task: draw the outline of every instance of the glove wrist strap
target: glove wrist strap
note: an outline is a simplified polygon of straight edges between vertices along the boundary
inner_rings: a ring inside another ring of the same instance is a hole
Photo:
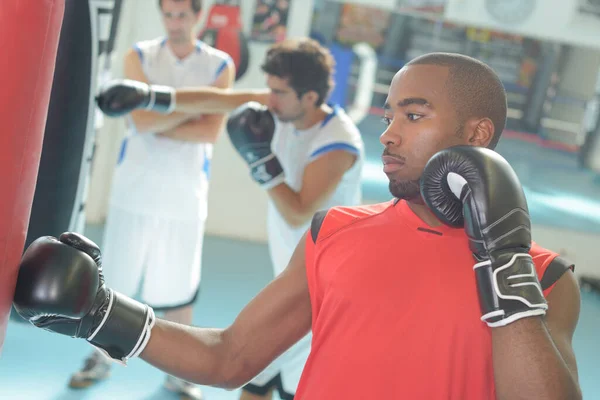
[[[144,109],[151,111],[155,111],[166,114],[173,112],[176,106],[175,95],[175,89],[171,87],[159,85],[152,85],[150,88],[150,98],[147,105]]]
[[[263,189],[268,190],[285,181],[285,175],[280,163],[275,154],[271,154],[249,165],[252,177]]]
[[[150,340],[151,332],[156,320],[153,309],[147,305],[143,304],[110,289],[109,303],[105,315],[98,326],[86,340],[110,358],[116,362],[126,365],[127,361],[140,355]]]
[[[531,256],[526,253],[517,253],[512,255],[510,259],[497,265],[488,260],[475,264],[474,268],[482,316],[481,319],[491,327],[505,326],[519,319],[527,317],[545,315],[548,306],[543,294]]]

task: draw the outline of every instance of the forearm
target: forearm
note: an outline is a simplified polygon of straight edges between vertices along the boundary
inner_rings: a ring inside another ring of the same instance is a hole
[[[138,133],[161,133],[172,129],[196,116],[187,113],[177,112],[167,114],[163,114],[156,112],[138,110],[131,113],[132,120]]]
[[[223,113],[227,113],[248,102],[254,101],[265,104],[268,94],[268,90],[239,90],[207,87],[205,88],[186,88],[178,89],[175,96],[176,102],[175,110],[178,112],[191,113],[203,113],[208,114]]]
[[[313,217],[307,205],[303,203],[300,194],[294,191],[286,184],[282,183],[268,190],[268,194],[277,210],[290,226],[295,227],[301,226],[307,222]]]
[[[161,133],[160,136],[182,141],[206,143],[215,143],[220,133],[224,128],[224,118],[220,116],[205,116],[207,117],[192,120],[184,123],[164,132]]]
[[[547,399],[580,399],[581,395],[576,379],[554,344],[546,326],[541,317],[531,317],[521,319],[504,327],[492,328],[493,362],[498,399],[530,399],[534,398]]]
[[[152,330],[150,340],[140,356],[143,360],[167,373],[198,384],[226,388],[232,388],[235,384],[235,369],[229,365],[227,344],[224,331],[219,329],[204,329],[187,326],[163,320],[158,320]]]

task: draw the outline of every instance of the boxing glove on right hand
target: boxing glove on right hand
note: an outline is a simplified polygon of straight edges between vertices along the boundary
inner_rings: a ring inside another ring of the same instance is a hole
[[[249,102],[232,111],[227,122],[227,132],[234,147],[250,167],[252,178],[265,189],[269,189],[283,182],[285,177],[283,169],[278,159],[271,151],[271,144],[275,131],[275,122],[273,116],[266,106],[256,102]]]
[[[530,221],[526,199],[517,175],[506,160],[493,150],[472,146],[456,146],[438,152],[428,162],[422,176],[421,191],[424,201],[440,220],[451,226],[463,226],[469,238],[469,245],[476,262],[474,267],[483,321],[491,327],[503,326],[525,317],[544,315],[548,307],[530,254],[531,238]]]
[[[101,89],[96,97],[96,102],[100,110],[106,115],[112,117],[119,117],[127,114],[137,109],[142,109],[150,111],[155,111],[167,114],[173,111],[175,107],[175,91],[172,87],[157,85],[149,85],[143,82],[125,79],[126,80],[113,80],[105,84]]]
[[[33,242],[24,253],[20,267],[13,301],[16,311],[25,319],[37,327],[76,338],[83,338],[115,360],[125,364],[129,358],[135,357],[141,353],[148,342],[155,319],[153,309],[114,291],[106,287],[102,273],[101,252],[95,244],[83,236],[75,233],[65,233],[58,239],[51,237],[42,237]]]

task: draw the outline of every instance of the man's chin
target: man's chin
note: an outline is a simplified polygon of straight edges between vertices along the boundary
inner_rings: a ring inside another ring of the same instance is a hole
[[[297,115],[291,115],[293,116],[288,115],[284,115],[274,112],[275,116],[279,119],[279,121],[286,123],[292,123],[302,119],[304,117],[304,113],[301,113]]]
[[[281,122],[286,123],[292,123],[298,119],[298,118],[291,117],[285,116],[281,116],[276,114],[277,117]]]
[[[184,36],[184,35],[177,33],[175,33],[169,36],[169,41],[170,39],[171,43],[178,44],[182,43],[189,39]]]
[[[396,198],[405,200],[410,201],[417,201],[421,198],[420,187],[420,180],[412,181],[397,181],[390,179],[389,186],[389,190],[392,195]]]

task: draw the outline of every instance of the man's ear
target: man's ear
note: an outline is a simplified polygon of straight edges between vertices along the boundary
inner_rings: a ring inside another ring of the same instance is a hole
[[[468,144],[476,146],[487,147],[493,138],[494,136],[495,128],[493,122],[488,118],[482,118],[478,119],[473,119],[467,122],[466,127]]]
[[[314,91],[307,91],[302,97],[302,101],[306,103],[305,104],[309,105],[314,106],[317,101],[319,97],[319,95]]]

